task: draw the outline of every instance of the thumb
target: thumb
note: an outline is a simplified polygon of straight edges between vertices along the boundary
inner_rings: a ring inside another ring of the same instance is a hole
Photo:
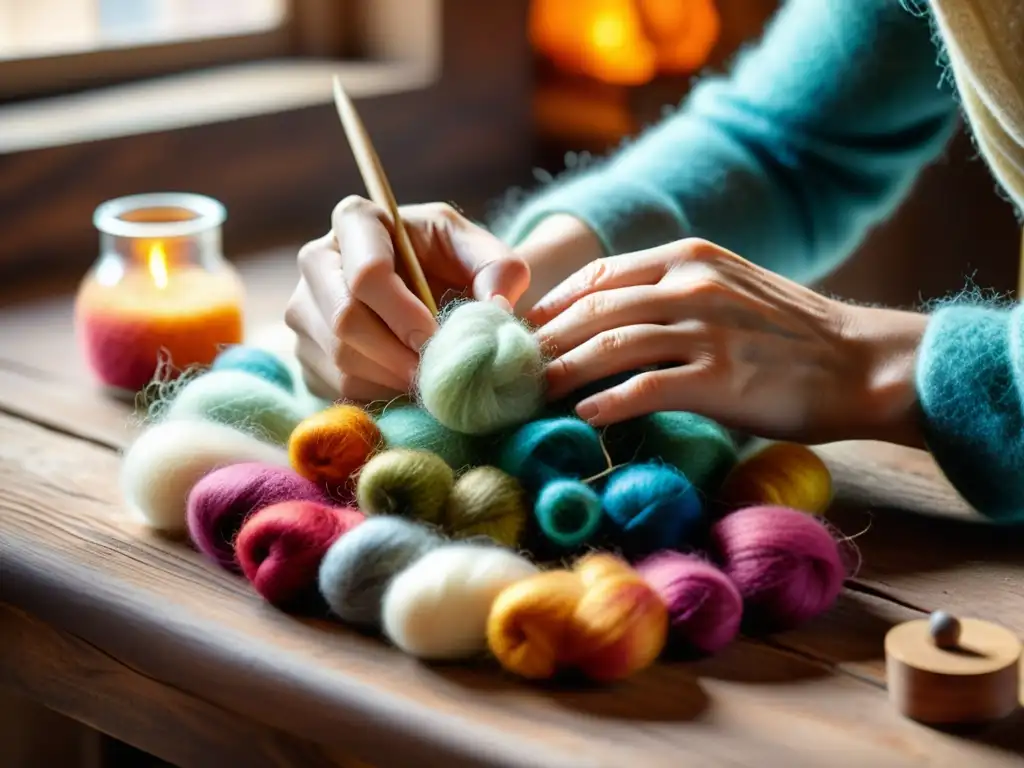
[[[474,274],[472,285],[472,292],[475,299],[483,301],[491,299],[496,296],[504,297],[513,307],[529,287],[530,271],[525,261],[518,257],[510,254],[484,264]]]

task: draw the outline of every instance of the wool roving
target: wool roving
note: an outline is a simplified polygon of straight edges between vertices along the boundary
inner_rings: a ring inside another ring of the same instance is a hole
[[[286,467],[289,459],[283,449],[216,422],[183,420],[162,422],[145,429],[127,450],[122,461],[120,479],[122,495],[129,509],[151,527],[169,533],[186,533],[186,502],[190,490],[204,475],[222,466],[247,462],[255,462]]]
[[[239,370],[219,370],[201,374],[190,380],[175,394],[173,399],[163,412],[163,420],[204,419],[221,423],[252,434],[267,441],[282,445],[286,443],[294,429],[309,413],[295,397],[276,384]]]
[[[319,579],[320,592],[334,614],[344,622],[377,629],[380,625],[383,595],[392,578],[428,552],[442,544],[443,539],[423,525],[398,517],[381,516],[369,518],[353,531],[342,537],[329,549],[320,566]]]
[[[375,420],[388,448],[404,448],[427,451],[436,454],[446,461],[452,469],[456,471],[479,464],[483,447],[480,438],[460,433],[445,427],[424,409],[413,405],[388,405]]]
[[[308,417],[296,426],[289,441],[289,455],[292,467],[301,475],[336,494],[352,487],[352,477],[383,444],[383,438],[375,422],[365,410],[353,405],[342,404],[334,406]]]
[[[614,461],[618,463],[637,461],[657,461],[673,466],[682,472],[699,491],[705,494],[716,489],[737,461],[737,449],[731,434],[716,422],[696,414],[685,412],[658,412],[608,427],[605,434],[606,443]]]
[[[577,670],[595,681],[611,681],[623,679],[653,663],[663,648],[667,638],[668,618],[666,607],[651,587],[626,563],[607,553],[595,553],[582,558],[571,571],[553,570],[523,579],[504,589],[494,601],[488,621],[487,634],[489,648],[504,668],[528,679],[547,679],[564,670]]]
[[[251,346],[241,345],[234,345],[228,347],[219,354],[211,366],[211,371],[228,370],[243,371],[276,385],[286,392],[294,393],[296,388],[292,372],[278,357],[266,350]]]
[[[558,417],[538,420],[522,426],[510,434],[502,444],[498,465],[504,471],[518,478],[530,494],[537,494],[548,481],[560,478],[587,478],[595,476],[608,468],[608,462],[598,432],[584,421],[573,417]]]
[[[825,513],[831,503],[833,493],[831,473],[822,459],[808,447],[797,443],[774,442],[751,452],[727,476],[717,496],[726,507],[733,509],[750,506],[784,506],[817,515]]]
[[[607,480],[601,501],[606,518],[608,533],[615,545],[630,557],[641,557],[659,549],[676,549],[690,543],[701,530],[704,519],[703,504],[696,490],[685,475],[671,466],[655,464],[635,464],[616,470]]]
[[[382,452],[370,459],[358,473],[356,497],[359,508],[368,515],[394,515],[411,518],[439,526],[444,518],[454,481],[454,474],[450,466],[437,455],[424,451],[395,449]]]
[[[417,387],[422,405],[441,423],[455,431],[467,434],[487,434],[528,421],[543,407],[545,386],[543,357],[538,341],[522,322],[493,301],[470,301],[454,305],[444,318],[438,330],[422,350],[417,379]]]
[[[444,519],[443,526],[449,534],[458,539],[486,536],[498,543],[514,548],[519,544],[527,522],[529,510],[526,494],[520,483],[513,477],[494,467],[481,466],[469,470],[457,479],[449,497]]]
[[[466,543],[451,543],[430,551],[394,578],[383,596],[382,625],[384,633],[397,647],[416,657],[434,660],[452,660],[470,657],[487,650],[487,622],[494,599],[505,588],[538,572],[538,568],[524,557],[500,547]]]
[[[188,494],[186,518],[190,538],[198,550],[225,569],[240,571],[235,555],[235,537],[246,519],[260,509],[285,501],[305,501],[328,502],[321,490],[314,484],[287,468],[255,462],[230,465],[214,470],[198,481]]]
[[[752,507],[728,514],[714,525],[711,532],[711,547],[724,571],[737,587],[744,600],[745,621],[751,628],[766,631],[789,629],[820,614],[832,605],[841,591],[846,575],[846,570],[838,543],[820,520],[797,510],[781,507]]]
[[[716,566],[698,557],[671,551],[662,551],[652,555],[636,565],[635,569],[659,595],[668,609],[672,646],[679,651],[704,655],[714,654],[730,643],[738,634],[743,614],[742,597],[733,582]]]
[[[577,480],[566,480],[554,479],[542,488],[534,504],[534,515],[539,529],[547,543],[557,550],[573,550],[585,544],[596,536],[602,523],[602,508],[601,497],[588,485]]]
[[[364,516],[356,509],[335,507],[311,501],[289,501],[266,507],[249,517],[240,529],[236,541],[236,556],[244,574],[262,597],[270,603],[283,608],[291,607],[315,595],[320,564],[329,547],[341,536],[354,529],[363,522]]]

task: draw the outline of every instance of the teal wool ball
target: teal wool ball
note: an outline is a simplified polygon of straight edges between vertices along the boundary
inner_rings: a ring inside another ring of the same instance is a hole
[[[685,475],[693,485],[703,493],[708,493],[716,489],[737,461],[737,448],[729,432],[714,421],[692,413],[682,412],[658,412],[609,427],[606,433],[606,443],[615,463],[658,461],[673,466]]]
[[[520,321],[493,302],[471,302],[456,305],[443,320],[440,327],[422,351],[417,383],[420,401],[425,409],[449,429],[466,434],[491,434],[509,426],[525,423],[540,410],[544,402],[544,364],[538,341]]]
[[[210,369],[214,371],[222,371],[226,370],[243,371],[275,384],[288,392],[295,392],[295,383],[293,375],[285,363],[272,353],[262,349],[240,345],[236,345],[227,348],[217,356]]]
[[[309,413],[296,398],[275,384],[245,372],[234,370],[221,370],[205,373],[190,381],[178,391],[164,412],[164,420],[199,419],[220,423],[251,434],[263,440],[280,445],[286,444],[292,431]]]
[[[599,433],[585,421],[570,417],[560,417],[531,422],[514,431],[502,445],[499,460],[499,468],[519,479],[528,493],[537,494],[544,485],[553,479],[585,479],[596,475],[608,468]]]
[[[658,464],[639,464],[625,467],[614,472],[608,479],[602,495],[602,505],[607,524],[606,528],[612,542],[628,556],[635,558],[645,556],[659,550],[678,550],[693,544],[697,534],[703,532],[704,508],[701,498],[686,476],[671,466]]]
[[[545,549],[570,550],[580,547],[595,537],[600,529],[602,518],[601,499],[595,491],[584,483],[574,480],[557,479],[546,484],[541,490],[535,502],[534,511],[537,527],[548,545]]]
[[[429,413],[420,407],[409,405],[388,406],[375,420],[388,448],[401,448],[431,452],[440,457],[455,471],[483,463],[481,455],[482,446],[480,439],[450,429],[439,422]]]

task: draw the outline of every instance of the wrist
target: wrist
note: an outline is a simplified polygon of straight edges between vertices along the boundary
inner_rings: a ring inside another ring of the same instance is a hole
[[[851,404],[863,417],[864,439],[872,439],[917,448],[925,448],[920,426],[920,410],[916,382],[916,367],[918,353],[928,321],[928,315],[898,310],[845,305],[844,335],[863,365],[858,402]]]
[[[555,214],[539,222],[525,239],[514,249],[517,255],[527,263],[530,269],[530,286],[516,305],[517,314],[523,315],[553,288],[574,273],[593,261],[606,255],[600,239],[583,221],[567,214]]]

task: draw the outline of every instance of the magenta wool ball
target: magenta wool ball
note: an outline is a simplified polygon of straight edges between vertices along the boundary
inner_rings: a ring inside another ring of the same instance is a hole
[[[287,468],[259,463],[241,463],[216,469],[205,476],[192,488],[187,501],[187,524],[190,538],[199,551],[226,569],[236,572],[240,572],[234,549],[236,536],[246,520],[257,511],[269,506],[288,501],[308,501],[326,503],[325,496],[318,486]]]
[[[698,557],[673,551],[663,551],[652,555],[636,565],[636,570],[659,595],[668,609],[672,642],[681,651],[709,655],[727,646],[738,634],[743,613],[743,602],[737,587],[718,567]]]

